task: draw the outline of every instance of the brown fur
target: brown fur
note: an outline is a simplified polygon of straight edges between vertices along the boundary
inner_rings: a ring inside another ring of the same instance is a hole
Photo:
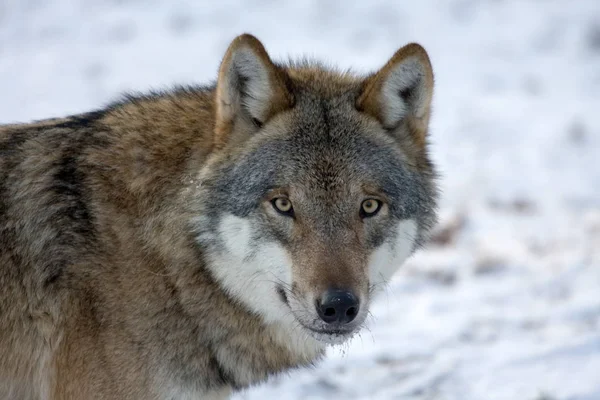
[[[198,392],[206,394],[251,385],[279,372],[314,362],[321,354],[294,353],[281,342],[277,328],[266,324],[227,296],[206,270],[201,253],[187,227],[193,215],[188,203],[195,190],[195,175],[211,157],[236,154],[229,135],[247,121],[237,121],[227,109],[232,104],[226,95],[213,88],[185,90],[127,100],[101,111],[68,118],[0,127],[0,399],[159,399],[165,386],[198,378]],[[251,46],[269,67],[269,78],[274,88],[271,108],[262,116],[266,120],[294,105],[293,87],[301,82],[317,82],[324,97],[368,86],[359,102],[366,112],[377,118],[378,105],[368,94],[376,90],[381,72],[364,83],[360,78],[313,68],[293,67],[287,71],[271,62],[260,42],[247,34],[236,39],[224,57],[219,80],[223,78],[231,53],[241,45]],[[427,120],[409,121],[417,153],[424,151]],[[399,52],[390,60],[416,55],[429,65],[424,51],[415,45]],[[326,249],[314,244],[319,262],[329,262]],[[245,377],[230,377],[241,367],[253,372]],[[322,287],[340,276],[306,284]],[[418,168],[428,168],[425,162],[415,162]],[[307,264],[319,268],[318,262],[307,260]],[[178,375],[182,365],[187,376]],[[218,349],[219,360],[212,355]]]

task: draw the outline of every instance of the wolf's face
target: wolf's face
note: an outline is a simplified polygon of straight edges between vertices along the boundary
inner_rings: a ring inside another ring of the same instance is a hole
[[[339,343],[351,336],[364,323],[372,294],[382,287],[402,263],[422,241],[434,219],[435,197],[431,168],[419,130],[429,106],[418,102],[429,102],[429,64],[423,61],[420,48],[414,49],[386,70],[363,80],[333,73],[311,65],[285,69],[273,65],[254,40],[246,38],[246,42],[232,44],[223,63],[218,87],[217,144],[223,147],[201,172],[198,216],[194,221],[194,228],[212,274],[232,296],[270,323],[285,322],[323,342]],[[372,110],[373,103],[384,111]]]

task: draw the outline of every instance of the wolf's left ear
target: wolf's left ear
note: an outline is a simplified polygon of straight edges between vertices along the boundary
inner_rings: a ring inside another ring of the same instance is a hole
[[[220,67],[216,91],[216,142],[218,146],[228,142],[234,131],[243,135],[247,135],[255,131],[274,115],[292,106],[293,98],[287,87],[287,74],[272,62],[263,45],[256,37],[248,34],[243,34],[234,39],[227,50]]]
[[[384,127],[390,131],[400,133],[408,131],[417,147],[425,147],[433,90],[433,71],[428,55],[424,48],[417,44],[411,43],[399,49],[381,70],[367,79],[363,90],[357,101],[357,108],[377,118]],[[402,126],[408,129],[401,130]]]

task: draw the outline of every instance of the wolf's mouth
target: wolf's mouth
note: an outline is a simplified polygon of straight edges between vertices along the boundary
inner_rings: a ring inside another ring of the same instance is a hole
[[[353,330],[334,329],[317,329],[303,325],[302,325],[304,328],[316,334],[321,335],[329,335],[342,336],[346,336],[351,334],[355,331]]]
[[[325,330],[323,329],[317,329],[301,324],[304,329],[306,329],[311,336],[318,341],[333,345],[341,344],[345,342],[352,337],[355,332],[354,330],[330,329]]]

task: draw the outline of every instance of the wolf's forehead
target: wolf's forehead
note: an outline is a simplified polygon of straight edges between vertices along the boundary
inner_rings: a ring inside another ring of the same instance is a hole
[[[398,162],[398,149],[377,139],[378,132],[374,132],[363,123],[351,100],[342,96],[328,99],[307,95],[300,98],[294,111],[287,116],[284,123],[278,125],[274,135],[268,134],[263,142],[248,157],[260,164],[268,164],[271,169],[275,168],[273,176],[307,184],[315,184],[332,181],[353,180],[377,179]],[[379,165],[386,165],[385,170],[376,171]]]
[[[271,171],[270,175],[275,185],[288,186],[303,186],[309,190],[346,190],[350,187],[365,185],[391,189],[407,179],[407,171],[399,153],[392,147],[383,145],[372,138],[349,126],[331,126],[323,128],[310,123],[297,126],[285,138],[275,141],[270,141],[259,147],[251,158],[266,165],[264,171]]]
[[[363,124],[358,117],[356,111],[349,110],[346,103],[336,105],[329,102],[324,102],[321,106],[313,106],[312,112],[304,110],[289,127],[289,134],[286,141],[289,158],[294,163],[293,168],[310,172],[306,177],[321,179],[335,177],[350,179],[376,179],[386,174],[390,167],[398,164],[400,160],[398,149],[388,141],[382,140],[383,132],[374,132]],[[376,171],[380,165],[386,165],[385,170]]]

